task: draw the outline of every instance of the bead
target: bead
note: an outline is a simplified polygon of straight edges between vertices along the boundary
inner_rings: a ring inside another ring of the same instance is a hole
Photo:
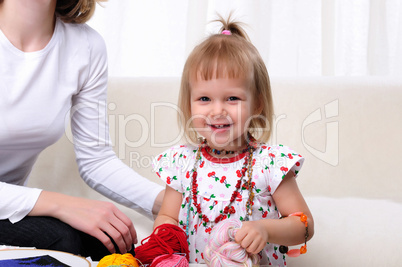
[[[286,246],[281,245],[280,247],[279,245],[279,252],[283,254],[286,254],[288,251],[288,247]]]
[[[239,191],[243,182],[249,192],[249,198],[246,204],[246,220],[249,220],[248,215],[252,215],[253,198],[254,198],[253,188],[254,188],[256,184],[251,182],[252,176],[252,158],[254,149],[248,144],[247,148],[241,151],[241,153],[247,153],[244,160],[243,166],[238,172],[238,177],[241,172],[241,176],[238,180],[229,202],[227,206],[222,210],[220,215],[215,218],[214,222],[217,223],[227,218],[229,214],[234,214],[236,211],[232,205],[235,200],[237,196],[242,195]],[[196,154],[191,183],[192,183],[190,192],[191,192],[194,205],[199,215],[199,218],[204,221],[204,226],[210,221],[207,216],[203,215],[202,212],[200,203],[198,203],[197,195],[198,191],[197,176],[197,165],[201,159],[201,150],[205,148],[207,152],[213,152],[217,154],[224,153],[222,152],[233,154],[228,151],[223,150],[219,151],[206,146],[206,139],[200,145],[197,150],[193,150]],[[188,201],[188,211],[186,229],[188,228],[190,220],[190,211],[194,209],[191,206],[191,201]],[[248,181],[244,178],[247,172]],[[254,140],[252,136],[249,136]],[[215,175],[215,172],[212,173]],[[240,153],[239,151],[236,153]]]
[[[300,221],[303,222],[306,228],[305,231],[305,244],[298,249],[293,249],[286,253],[290,257],[296,257],[307,252],[307,244],[306,244],[308,236],[308,217],[302,212],[296,212],[289,215],[287,216],[300,216]],[[280,246],[280,250],[282,246]],[[282,218],[281,216],[280,220]]]
[[[307,248],[306,245],[303,245],[300,249],[300,254],[305,254],[307,252]]]
[[[293,249],[289,251],[288,250],[287,255],[290,257],[298,257],[300,254],[300,249]]]

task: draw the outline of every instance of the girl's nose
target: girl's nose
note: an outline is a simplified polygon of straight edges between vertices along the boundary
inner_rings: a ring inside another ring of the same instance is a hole
[[[226,116],[227,114],[227,112],[223,104],[223,103],[216,101],[218,102],[213,103],[212,109],[211,112],[211,116],[215,117]]]

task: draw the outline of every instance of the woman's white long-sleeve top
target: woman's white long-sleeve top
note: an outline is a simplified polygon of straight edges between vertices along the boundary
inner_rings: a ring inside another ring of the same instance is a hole
[[[107,55],[104,41],[98,33],[85,24],[68,24],[57,19],[53,36],[45,48],[39,51],[26,53],[16,48],[0,30],[0,219],[8,219],[13,222],[17,222],[27,215],[34,206],[42,190],[26,187],[25,185],[34,164],[40,152],[58,140],[64,133],[67,124],[71,121],[71,126],[77,162],[81,176],[88,185],[104,195],[124,205],[136,209],[150,217],[156,195],[161,191],[162,187],[141,176],[118,159],[111,146],[108,129],[106,109],[107,85]],[[49,176],[42,179],[53,179]]]

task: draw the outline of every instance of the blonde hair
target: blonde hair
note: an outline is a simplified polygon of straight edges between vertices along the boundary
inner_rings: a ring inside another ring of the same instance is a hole
[[[56,9],[56,15],[63,21],[67,23],[85,23],[91,18],[94,13],[97,2],[104,2],[108,0],[57,0]]]
[[[234,78],[243,78],[248,79],[253,96],[255,116],[252,117],[249,125],[248,132],[254,136],[259,142],[267,142],[271,136],[273,115],[273,105],[269,77],[267,69],[259,53],[255,47],[250,41],[248,36],[241,26],[239,22],[231,21],[231,14],[226,21],[221,16],[215,21],[220,22],[222,26],[219,33],[212,35],[195,47],[188,57],[184,67],[182,76],[178,103],[179,107],[182,112],[178,117],[179,127],[183,130],[186,137],[192,142],[197,143],[197,133],[193,130],[190,122],[191,120],[191,105],[190,101],[191,89],[190,81],[198,79],[208,80],[221,77]],[[222,34],[223,30],[230,31],[231,35]]]

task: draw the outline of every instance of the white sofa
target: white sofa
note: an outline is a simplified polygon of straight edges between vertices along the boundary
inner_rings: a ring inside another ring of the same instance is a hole
[[[307,158],[297,181],[309,205],[315,220],[315,236],[308,244],[308,253],[298,258],[288,260],[289,266],[400,266],[402,259],[401,247],[402,233],[402,180],[400,175],[402,144],[402,125],[401,120],[402,80],[365,77],[342,78],[332,77],[310,77],[306,78],[288,77],[271,77],[275,108],[275,126],[272,142],[287,144]],[[149,179],[162,184],[151,170],[150,161],[154,155],[179,142],[175,107],[180,82],[180,78],[110,78],[109,84],[109,120],[115,151],[124,162]],[[45,150],[39,158],[27,185],[89,198],[106,199],[85,185],[79,177],[71,142],[68,133],[59,142]],[[119,205],[133,220],[141,240],[152,232],[152,221],[133,211]],[[50,175],[53,179],[41,179]]]

